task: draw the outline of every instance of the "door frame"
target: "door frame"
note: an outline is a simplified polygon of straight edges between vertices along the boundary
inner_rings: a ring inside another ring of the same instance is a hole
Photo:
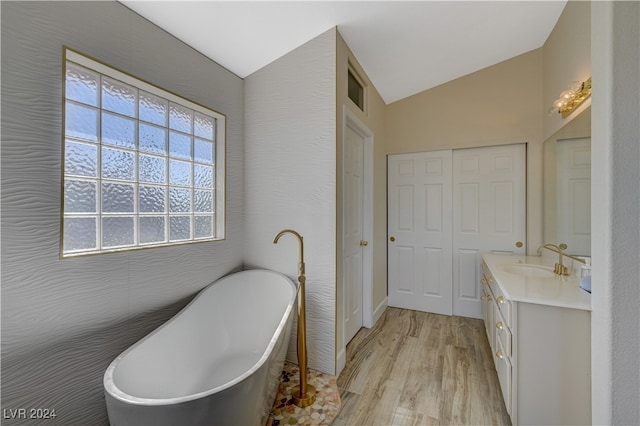
[[[363,155],[363,224],[363,239],[369,242],[368,246],[363,252],[363,304],[362,308],[363,318],[363,327],[372,328],[374,324],[373,299],[373,252],[375,244],[373,240],[373,167],[374,159],[373,155],[374,135],[367,125],[352,111],[347,106],[343,105],[342,151],[340,155],[345,158],[344,154],[347,129],[348,126],[364,138]],[[344,267],[342,270],[342,302],[346,300],[346,284]],[[345,348],[347,343],[344,323],[340,318],[343,338],[341,349]],[[344,232],[340,237],[341,253],[345,252]],[[342,199],[347,195],[345,181],[343,177],[342,182]],[[345,224],[345,212],[343,208],[341,221]],[[341,173],[344,178],[344,161],[343,160]],[[343,262],[344,258],[339,259]]]

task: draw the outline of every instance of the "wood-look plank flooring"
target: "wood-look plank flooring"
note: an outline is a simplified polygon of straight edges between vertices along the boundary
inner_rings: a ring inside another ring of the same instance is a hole
[[[332,426],[407,425],[511,425],[510,419],[505,407],[482,320],[446,316],[394,308],[388,308],[373,329],[362,328],[348,345],[346,366],[338,378],[342,408]]]

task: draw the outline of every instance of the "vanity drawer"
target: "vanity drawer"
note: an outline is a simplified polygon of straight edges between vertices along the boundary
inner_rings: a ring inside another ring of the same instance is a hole
[[[489,281],[489,285],[493,293],[495,303],[499,310],[508,328],[511,329],[512,325],[512,310],[511,303],[503,294],[499,286],[492,275],[486,279]]]
[[[493,276],[492,275],[487,265],[483,259],[480,264],[481,268],[481,272],[482,280],[484,280],[483,283],[489,284],[488,276],[489,277]]]
[[[483,319],[485,324],[485,328],[489,344],[492,350],[495,346],[494,341],[495,331],[494,318],[495,304],[493,300],[493,296],[490,289],[488,285],[484,279],[482,279],[482,293],[483,315]]]
[[[495,328],[494,333],[495,331],[496,340],[499,340],[502,348],[507,357],[512,357],[512,335],[510,330],[498,309],[494,309],[494,316],[493,325]]]
[[[485,300],[489,300],[489,301],[493,300],[493,292],[491,288],[489,283],[490,281],[487,277],[487,276],[483,274],[481,280],[482,287],[483,293],[484,293],[489,297]]]
[[[512,367],[510,358],[505,353],[504,349],[503,349],[499,340],[497,340],[494,352],[494,361],[500,385],[507,412],[511,415],[512,413],[512,403],[511,399],[512,395]]]
[[[484,269],[486,270],[483,270],[483,277],[490,288],[495,297],[496,295],[497,297],[496,291],[498,287],[497,283],[494,278],[490,271],[488,269]]]

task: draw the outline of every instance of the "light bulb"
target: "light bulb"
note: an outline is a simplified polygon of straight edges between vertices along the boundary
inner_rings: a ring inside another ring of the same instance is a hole
[[[568,100],[572,99],[576,96],[576,92],[572,90],[569,89],[564,91],[560,94],[560,98],[563,99]]]
[[[553,103],[553,105],[556,109],[560,109],[565,106],[566,106],[567,102],[567,100],[562,98],[558,98],[560,99],[556,99]]]
[[[567,88],[575,93],[579,92],[583,87],[583,83],[579,81],[573,81]]]

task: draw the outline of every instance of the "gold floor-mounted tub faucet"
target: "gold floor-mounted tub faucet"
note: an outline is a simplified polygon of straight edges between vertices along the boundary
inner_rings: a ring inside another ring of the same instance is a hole
[[[292,392],[293,400],[295,405],[301,407],[307,407],[313,404],[316,398],[316,392],[315,388],[307,383],[307,361],[306,338],[306,316],[305,293],[305,284],[306,280],[305,276],[304,249],[303,238],[297,231],[290,229],[285,229],[278,233],[272,243],[277,244],[279,239],[285,234],[289,233],[295,236],[299,240],[300,253],[298,267],[298,317],[297,340],[297,353],[299,365],[300,385],[295,387]]]
[[[563,250],[567,250],[567,244],[562,243],[558,245],[552,244],[545,244],[538,249],[538,253],[543,248],[552,249],[559,254],[559,259],[557,264],[556,262],[554,269],[554,273],[557,275],[565,276],[569,275],[567,267],[563,263]]]

